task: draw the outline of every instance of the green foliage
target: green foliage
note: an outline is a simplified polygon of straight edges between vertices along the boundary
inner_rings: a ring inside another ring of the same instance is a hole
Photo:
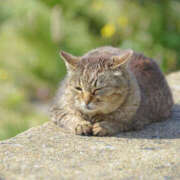
[[[47,120],[47,117],[36,109],[35,102],[47,103],[54,93],[60,79],[62,79],[65,73],[65,67],[59,56],[59,50],[62,49],[70,52],[76,55],[81,55],[87,51],[96,47],[104,45],[111,45],[123,48],[131,48],[137,51],[144,52],[146,55],[156,59],[161,66],[163,71],[166,73],[180,69],[180,25],[179,21],[180,17],[180,2],[173,0],[161,0],[157,1],[153,0],[146,1],[140,0],[110,0],[80,0],[76,1],[60,0],[7,0],[0,2],[0,115],[0,139],[11,137],[28,128]]]

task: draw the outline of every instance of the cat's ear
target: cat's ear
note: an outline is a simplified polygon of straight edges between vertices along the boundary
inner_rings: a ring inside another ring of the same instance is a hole
[[[133,50],[129,49],[127,50],[124,51],[124,53],[123,51],[121,55],[113,56],[111,59],[111,68],[114,69],[119,67],[123,65],[127,65],[128,63],[128,62],[133,54]]]
[[[72,55],[71,54],[64,51],[60,51],[60,55],[64,61],[68,70],[74,70],[76,68],[77,64],[80,60],[80,58]]]

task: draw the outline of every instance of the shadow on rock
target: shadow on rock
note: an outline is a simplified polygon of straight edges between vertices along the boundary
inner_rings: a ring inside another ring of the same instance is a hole
[[[166,121],[154,123],[150,125],[149,125],[142,130],[140,131],[136,131],[124,133],[120,133],[117,137],[124,138],[135,138],[152,139],[175,139],[180,138],[180,104],[176,104],[173,109],[172,117]]]

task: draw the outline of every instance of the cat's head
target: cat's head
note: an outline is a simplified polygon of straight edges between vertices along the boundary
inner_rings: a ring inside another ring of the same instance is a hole
[[[76,57],[70,54],[65,52],[61,52],[61,55],[65,62],[67,68],[68,74],[68,78],[67,87],[70,91],[73,96],[73,102],[76,108],[82,112],[86,114],[105,114],[110,113],[116,110],[120,105],[124,103],[128,95],[129,87],[129,75],[127,69],[127,65],[129,60],[133,53],[133,50],[125,50],[119,54],[114,55],[110,53],[101,54],[97,55],[91,55],[79,57]]]

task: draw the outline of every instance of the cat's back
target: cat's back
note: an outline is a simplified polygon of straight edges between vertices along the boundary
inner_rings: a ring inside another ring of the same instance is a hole
[[[170,116],[172,107],[173,105],[173,100],[170,89],[163,74],[160,69],[158,65],[153,59],[145,57],[143,54],[138,54],[140,53],[133,52],[133,54],[131,58],[129,66],[135,77],[139,86],[141,98],[141,101],[140,106],[138,110],[136,118],[141,119],[141,117],[147,117],[148,120],[153,121],[161,120]],[[125,51],[122,49],[116,48],[109,46],[104,46],[106,47],[101,47],[88,52],[84,57],[89,58],[96,57],[97,60],[99,57],[107,59],[115,55],[120,55]]]
[[[142,118],[139,116],[142,116],[147,117],[153,121],[157,121],[166,118],[170,116],[172,107],[173,105],[173,100],[171,92],[166,80],[158,65],[155,61],[150,58],[145,57],[144,55],[140,54],[134,52],[130,65],[130,68],[136,77],[141,93],[141,103],[136,118]]]

